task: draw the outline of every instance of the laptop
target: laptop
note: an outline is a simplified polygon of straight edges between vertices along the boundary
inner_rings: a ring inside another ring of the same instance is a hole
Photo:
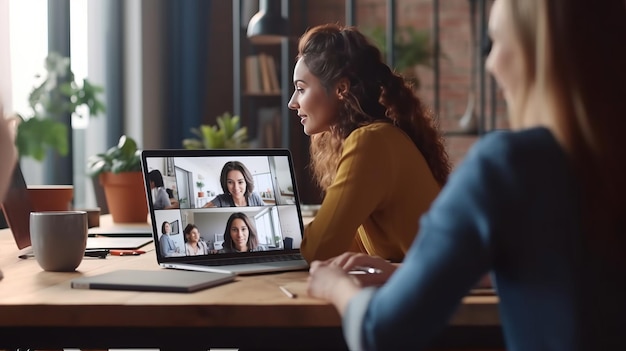
[[[142,150],[141,160],[156,252],[157,262],[161,267],[197,271],[234,273],[239,275],[308,269],[308,265],[299,252],[303,236],[303,224],[291,152],[286,149],[212,149],[208,150]],[[235,207],[230,196],[222,187],[221,174],[225,165],[232,162],[242,165],[247,169],[250,182],[245,182],[248,186],[253,185],[253,190],[247,201],[248,206]],[[155,204],[155,200],[163,196],[163,190],[150,189],[149,172],[161,174],[163,186],[174,200],[175,208]],[[190,242],[184,232],[187,226],[195,226],[199,234],[199,244]],[[242,240],[230,231],[244,231]],[[215,204],[223,207],[206,207]]]
[[[17,164],[14,170],[6,197],[2,203],[2,210],[6,220],[13,234],[18,249],[27,249],[26,252],[32,252],[30,234],[30,213],[35,210],[29,194],[28,189],[19,165]],[[146,245],[152,241],[152,232],[150,226],[130,225],[128,227],[120,226],[116,226],[116,228],[90,228],[88,231],[87,249],[137,249]]]
[[[2,209],[5,219],[11,230],[18,248],[23,249],[31,246],[30,231],[30,212],[34,210],[19,163],[15,166],[7,194],[2,204]]]

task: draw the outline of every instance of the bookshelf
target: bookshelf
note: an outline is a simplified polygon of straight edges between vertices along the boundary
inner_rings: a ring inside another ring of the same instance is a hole
[[[241,116],[242,124],[248,127],[250,138],[253,146],[264,148],[289,147],[290,142],[289,135],[290,124],[287,104],[290,97],[288,88],[290,75],[289,67],[291,67],[288,53],[290,49],[289,40],[285,38],[278,44],[253,45],[246,36],[246,30],[250,17],[255,13],[248,10],[252,0],[233,0],[233,107],[234,114]],[[289,18],[289,1],[283,0],[275,0],[281,2],[281,10],[285,18]]]

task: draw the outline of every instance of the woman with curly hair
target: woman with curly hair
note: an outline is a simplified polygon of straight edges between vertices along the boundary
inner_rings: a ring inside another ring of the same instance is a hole
[[[306,134],[311,136],[311,166],[315,179],[325,194],[323,202],[314,220],[306,227],[301,250],[306,261],[327,259],[346,251],[356,251],[378,256],[393,261],[401,261],[418,231],[418,218],[428,209],[447,179],[450,167],[441,136],[430,114],[402,77],[394,73],[382,60],[381,52],[356,28],[327,24],[312,28],[301,37],[293,78],[295,90],[288,107],[297,111]]]

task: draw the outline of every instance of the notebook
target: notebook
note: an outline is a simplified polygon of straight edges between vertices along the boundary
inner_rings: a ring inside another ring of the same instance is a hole
[[[150,291],[169,292],[192,292],[223,284],[234,280],[237,275],[226,273],[196,272],[187,271],[185,272],[178,272],[166,270],[153,271],[139,270],[119,270],[94,276],[82,277],[71,280],[71,287],[75,289],[93,289],[116,290]]]
[[[87,240],[86,249],[124,249],[131,250],[138,249],[152,242],[152,237],[88,237]]]
[[[97,227],[89,228],[88,233],[90,237],[102,236],[115,237],[147,237],[152,238],[152,229],[150,225],[146,223],[145,225],[141,224],[116,224],[115,227]]]
[[[214,149],[210,150],[144,150],[141,155],[146,194],[150,212],[157,262],[161,267],[186,270],[248,274],[308,269],[308,264],[299,253],[303,235],[303,224],[291,153],[286,149]],[[229,193],[228,178],[232,187],[236,183],[250,190],[246,206],[236,207]],[[245,176],[239,171],[234,172],[232,177],[227,174],[222,178],[222,170],[226,164],[246,167]],[[179,205],[175,208],[162,207],[163,192],[170,193]],[[165,189],[150,188],[150,176],[156,174],[157,181]],[[196,226],[198,234],[194,236],[183,234],[188,225]],[[223,207],[206,207],[210,203]],[[197,235],[199,243],[194,242]]]

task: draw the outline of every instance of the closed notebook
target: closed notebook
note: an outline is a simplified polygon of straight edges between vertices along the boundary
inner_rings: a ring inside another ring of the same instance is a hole
[[[153,241],[152,237],[88,237],[87,242],[86,249],[127,249],[131,250],[138,249],[152,242]]]
[[[233,281],[237,274],[229,273],[197,272],[192,271],[170,270],[145,271],[143,270],[118,270],[111,272],[94,276],[78,278],[71,281],[71,287],[75,289],[93,289],[116,290],[150,291],[169,292],[193,292]]]

